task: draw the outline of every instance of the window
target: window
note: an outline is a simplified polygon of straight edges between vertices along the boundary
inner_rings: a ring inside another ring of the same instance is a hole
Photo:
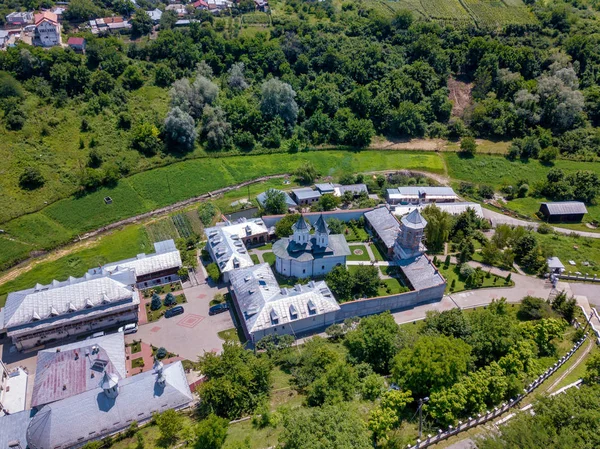
[[[324,264],[322,267],[322,270],[326,269],[325,268]]]
[[[307,273],[306,272],[305,268],[304,270],[303,268],[303,274]]]

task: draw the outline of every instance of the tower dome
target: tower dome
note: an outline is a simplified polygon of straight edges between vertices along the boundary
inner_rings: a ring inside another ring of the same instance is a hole
[[[292,227],[293,235],[292,239],[295,243],[300,245],[307,244],[310,238],[310,226],[301,214],[298,220]]]
[[[319,218],[315,224],[315,232],[316,244],[321,247],[327,247],[329,238],[330,231],[326,222],[322,214],[321,214]]]
[[[116,398],[118,394],[118,377],[116,374],[105,371],[104,370],[104,374],[98,386],[103,389],[105,394],[110,398]]]
[[[400,220],[400,228],[394,248],[394,254],[396,259],[408,259],[421,255],[426,249],[422,243],[427,222],[416,207],[414,210]]]

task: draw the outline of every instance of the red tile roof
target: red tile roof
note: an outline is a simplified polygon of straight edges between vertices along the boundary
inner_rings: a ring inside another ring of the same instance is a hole
[[[67,42],[68,45],[78,45],[80,46],[84,44],[85,43],[85,39],[81,37],[70,37]]]
[[[38,13],[34,15],[34,22],[36,26],[42,22],[47,20],[48,21],[53,22],[51,23],[56,24],[58,23],[58,19],[56,14],[52,12],[48,11],[43,11],[45,12]]]
[[[194,2],[193,5],[195,8],[204,7],[208,7],[208,3],[204,0],[198,0]]]
[[[104,23],[106,24],[123,23],[124,21],[122,17],[105,17],[107,18],[103,18]]]

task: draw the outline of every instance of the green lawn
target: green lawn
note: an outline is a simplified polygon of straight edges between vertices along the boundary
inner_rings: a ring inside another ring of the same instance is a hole
[[[443,173],[444,165],[440,156],[434,153],[387,151],[311,151],[292,156],[286,153],[263,155],[192,159],[137,174],[121,180],[115,187],[101,188],[84,196],[67,198],[57,201],[29,217],[7,222],[2,227],[8,230],[8,237],[21,237],[21,243],[32,247],[23,246],[13,249],[14,256],[4,256],[0,263],[9,264],[21,259],[31,250],[43,248],[47,249],[66,242],[74,236],[116,221],[220,188],[258,177],[292,171],[306,161],[312,162],[320,173],[335,176],[339,174],[392,169],[417,169]],[[0,252],[9,245],[4,237],[0,242]],[[11,215],[3,215],[0,207],[0,221],[10,219]],[[108,206],[103,199],[109,195],[114,201]],[[29,226],[37,230],[29,235]],[[54,231],[43,233],[44,228]],[[361,232],[357,237],[363,238]]]
[[[268,243],[264,245],[256,248],[255,249],[263,251],[270,250],[272,249],[272,243]]]
[[[353,245],[349,247],[350,249],[351,253],[347,258],[347,260],[352,261],[370,261],[370,257],[366,247],[363,245]]]
[[[65,280],[70,276],[79,277],[84,275],[88,269],[123,259],[129,258],[143,252],[152,252],[153,248],[148,240],[144,227],[140,225],[132,225],[98,238],[95,243],[84,249],[80,250],[51,262],[41,263],[12,280],[0,285],[0,306],[3,306],[8,292],[24,289],[32,287],[37,283],[47,284],[55,280]]]
[[[160,309],[154,310],[150,310],[150,303],[146,303],[146,311],[148,319],[148,322],[153,322],[161,318],[167,310],[175,306],[175,305],[179,305],[187,303],[186,298],[184,294],[179,294],[175,296],[176,304],[168,307],[163,304]],[[167,294],[159,295],[164,302],[165,295]]]
[[[384,261],[387,259],[386,258],[381,252],[377,244],[372,244],[371,243],[370,248],[374,256],[376,261]]]
[[[272,252],[266,252],[262,255],[265,263],[267,263],[271,265],[274,265],[276,258],[275,254]]]
[[[465,280],[461,278],[458,267],[458,266],[451,263],[447,269],[444,268],[443,262],[438,268],[440,272],[447,282],[446,292],[456,293],[462,291],[471,289],[466,286]],[[514,286],[514,282],[512,281],[508,284],[506,283],[504,278],[496,276],[492,274],[490,278],[484,276],[483,286],[478,288],[495,287],[509,287]],[[454,281],[455,285],[452,288],[452,283]]]
[[[260,262],[260,261],[257,255],[255,254],[250,254],[251,260],[252,260],[254,264],[259,264]]]
[[[544,249],[546,254],[558,257],[565,266],[567,271],[586,273],[600,275],[600,239],[580,237],[573,237],[568,235],[558,234],[542,234],[536,233],[536,237]],[[569,260],[573,260],[576,264],[575,266],[568,264]],[[582,262],[588,262],[590,266],[584,266]]]
[[[132,360],[132,368],[143,368],[144,366],[144,362],[143,358],[140,357]]]
[[[135,354],[141,351],[141,340],[137,341],[135,341],[130,345],[131,347],[131,353],[134,354]]]
[[[230,329],[225,330],[218,332],[219,339],[220,338],[225,341],[229,341],[240,342],[240,339],[238,335],[238,331],[235,327]]]
[[[393,279],[383,279],[381,283],[385,285],[379,287],[378,292],[378,296],[385,296],[397,294],[410,291],[408,288],[403,286],[398,279],[393,278]]]

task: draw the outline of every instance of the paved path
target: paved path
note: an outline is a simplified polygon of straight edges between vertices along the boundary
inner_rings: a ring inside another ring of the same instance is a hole
[[[536,230],[540,223],[510,217],[498,212],[493,211],[486,208],[482,208],[484,217],[490,220],[494,228],[499,224],[508,224],[514,226],[532,227]],[[566,234],[576,233],[577,234],[584,237],[595,238],[600,238],[600,233],[581,231],[557,227],[553,227],[557,233]]]

